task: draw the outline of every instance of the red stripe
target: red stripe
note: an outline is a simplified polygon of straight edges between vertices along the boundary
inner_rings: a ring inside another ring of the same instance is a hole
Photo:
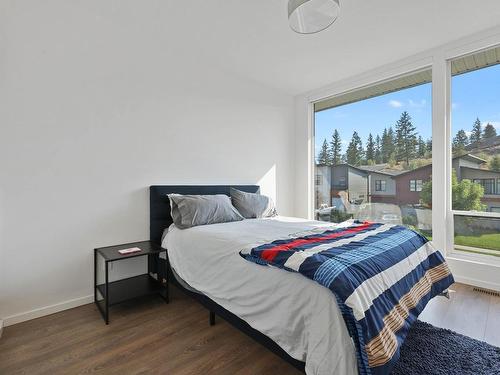
[[[364,222],[362,225],[339,232],[324,236],[320,237],[312,237],[305,239],[298,239],[293,241],[286,244],[282,244],[263,251],[262,252],[260,257],[268,261],[272,261],[277,256],[279,252],[284,251],[291,250],[296,247],[303,245],[322,241],[339,237],[347,234],[354,233],[361,231],[367,228],[373,224],[370,222]]]

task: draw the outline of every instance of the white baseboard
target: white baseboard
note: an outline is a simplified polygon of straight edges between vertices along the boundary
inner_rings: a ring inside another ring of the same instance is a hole
[[[52,314],[65,310],[88,304],[93,302],[94,296],[92,295],[91,295],[69,300],[56,304],[35,309],[25,312],[6,317],[0,320],[0,338],[2,335],[3,327],[5,327],[26,321]],[[461,275],[454,274],[455,281],[465,284],[484,288],[492,290],[500,291],[500,284],[485,281],[473,278],[460,276]]]
[[[500,284],[485,281],[472,278],[468,277],[465,277],[458,275],[453,274],[455,281],[464,284],[496,291],[500,291]]]
[[[65,301],[60,303],[31,310],[31,311],[24,312],[3,318],[3,320],[5,327],[33,319],[56,313],[65,310],[87,304],[92,303],[94,299],[94,295],[91,295],[82,297]],[[1,329],[0,331],[0,337],[1,335]]]

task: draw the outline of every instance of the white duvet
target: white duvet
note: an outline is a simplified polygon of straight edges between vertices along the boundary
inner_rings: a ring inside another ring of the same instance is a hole
[[[251,219],[235,222],[200,226],[182,230],[171,226],[161,245],[168,249],[169,259],[173,268],[184,281],[245,321],[254,328],[267,335],[283,348],[290,356],[306,363],[306,373],[310,375],[357,374],[355,350],[335,299],[330,290],[299,274],[286,271],[281,269],[254,264],[244,259],[239,255],[239,251],[307,230],[332,225],[332,224],[285,217],[277,217],[265,219]]]

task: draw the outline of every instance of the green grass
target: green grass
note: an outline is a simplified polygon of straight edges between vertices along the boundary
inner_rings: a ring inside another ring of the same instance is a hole
[[[484,254],[480,249],[486,249],[499,251],[499,255],[487,253],[490,255],[500,256],[500,233],[485,233],[487,234],[475,235],[461,235],[455,236],[454,241],[455,245],[459,245],[478,248],[478,251],[470,250],[459,250],[463,251],[475,253]],[[432,235],[428,232],[422,231],[418,231],[423,235],[430,241],[432,240]]]
[[[458,245],[474,247],[487,249],[496,250],[500,251],[500,233],[490,233],[486,234],[466,236],[463,235],[455,236],[455,244]]]

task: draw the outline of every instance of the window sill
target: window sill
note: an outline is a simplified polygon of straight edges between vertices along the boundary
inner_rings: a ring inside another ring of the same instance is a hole
[[[500,268],[500,257],[493,256],[493,255],[468,253],[462,252],[458,250],[452,250],[446,258],[452,260],[463,262],[467,262],[475,264]]]
[[[473,254],[464,254],[455,251],[446,257],[447,262],[451,270],[456,282],[492,290],[500,291],[500,279],[499,274],[500,264],[500,260],[494,259],[496,257],[490,256],[484,256]]]

